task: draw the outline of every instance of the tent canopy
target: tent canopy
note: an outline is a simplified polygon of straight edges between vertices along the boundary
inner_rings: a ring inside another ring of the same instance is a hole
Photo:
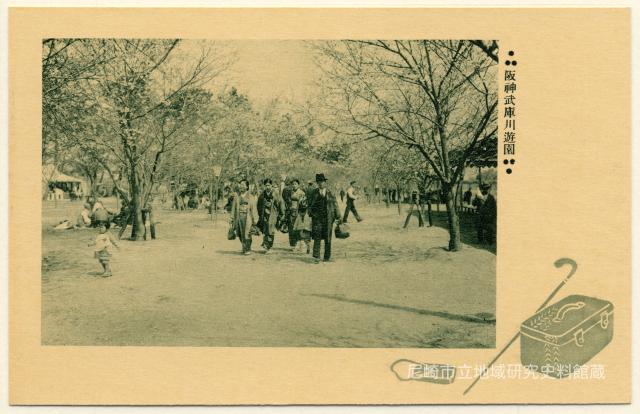
[[[78,183],[82,182],[82,180],[62,173],[60,173],[54,178],[56,179],[51,181],[62,182],[78,182]]]
[[[43,180],[44,180],[50,183],[55,182],[82,183],[81,179],[62,173],[56,169],[53,165],[47,165],[43,167]]]

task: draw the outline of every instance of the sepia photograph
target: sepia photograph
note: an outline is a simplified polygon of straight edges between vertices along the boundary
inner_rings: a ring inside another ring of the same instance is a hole
[[[227,40],[92,38],[42,38],[42,226],[41,345],[78,346],[314,347],[319,348],[496,348],[496,297],[497,165],[510,162],[498,158],[498,42],[494,40],[387,40]]]

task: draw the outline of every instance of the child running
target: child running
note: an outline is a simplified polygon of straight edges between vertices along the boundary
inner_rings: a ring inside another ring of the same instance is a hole
[[[119,248],[114,237],[108,230],[107,225],[103,224],[99,227],[99,232],[94,242],[89,243],[89,246],[95,245],[94,254],[103,268],[103,272],[99,275],[103,277],[108,277],[112,276],[110,265],[110,259],[112,246]]]

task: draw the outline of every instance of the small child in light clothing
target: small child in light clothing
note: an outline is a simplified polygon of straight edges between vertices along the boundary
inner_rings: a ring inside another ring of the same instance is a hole
[[[307,199],[303,197],[300,201],[298,209],[298,214],[294,223],[294,231],[298,232],[299,251],[302,251],[303,247],[303,241],[306,246],[306,253],[309,254],[311,250],[310,248],[312,221],[311,217],[308,214],[308,206]]]
[[[114,237],[108,230],[107,225],[100,225],[99,232],[94,242],[88,244],[90,245],[88,246],[95,245],[94,253],[95,257],[103,267],[102,277],[107,277],[112,276],[110,265],[110,259],[112,246],[119,248]]]

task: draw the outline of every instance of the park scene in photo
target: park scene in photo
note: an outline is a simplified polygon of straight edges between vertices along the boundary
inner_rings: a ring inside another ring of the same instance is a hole
[[[127,346],[443,348],[495,348],[496,308],[497,138],[497,41],[485,40],[308,40],[44,39],[42,61],[42,345]]]

